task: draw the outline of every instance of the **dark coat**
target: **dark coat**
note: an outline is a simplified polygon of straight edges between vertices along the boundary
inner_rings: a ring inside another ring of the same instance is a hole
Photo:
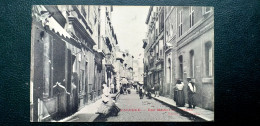
[[[154,89],[155,91],[159,91],[160,87],[159,84],[155,84]]]

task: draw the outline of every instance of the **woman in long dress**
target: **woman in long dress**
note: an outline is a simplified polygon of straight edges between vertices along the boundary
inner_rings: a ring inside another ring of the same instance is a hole
[[[183,89],[184,85],[184,83],[179,80],[177,80],[176,87],[175,91],[176,89],[176,100],[175,98],[176,102],[177,107],[184,107],[185,105],[185,98]]]
[[[112,100],[111,96],[110,96],[108,87],[106,85],[102,86],[104,87],[102,97],[102,102],[99,108],[98,109],[97,113],[102,114],[103,117],[107,117],[111,115],[113,116],[117,116],[120,110],[116,105],[114,100]]]

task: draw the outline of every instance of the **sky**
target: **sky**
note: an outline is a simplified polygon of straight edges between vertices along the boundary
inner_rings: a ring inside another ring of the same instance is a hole
[[[149,8],[149,6],[113,6],[112,19],[111,17],[112,23],[113,27],[114,25],[114,30],[117,36],[118,42],[120,49],[124,51],[125,49],[129,50],[130,54],[134,55],[135,58],[142,57],[143,57],[143,51],[144,51],[142,47],[143,45],[143,41],[141,40],[145,39],[145,37],[147,30],[147,26],[145,23],[146,18],[148,14]],[[139,56],[140,54],[141,52],[141,56]]]

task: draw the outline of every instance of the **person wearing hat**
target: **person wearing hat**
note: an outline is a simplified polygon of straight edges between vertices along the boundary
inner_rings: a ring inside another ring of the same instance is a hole
[[[189,107],[187,108],[193,108],[194,109],[196,105],[195,99],[196,87],[194,82],[192,82],[191,78],[189,78],[187,79],[189,83],[188,84],[188,101]]]

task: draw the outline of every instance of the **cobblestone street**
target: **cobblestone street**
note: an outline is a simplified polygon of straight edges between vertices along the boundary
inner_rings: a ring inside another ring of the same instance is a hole
[[[30,122],[49,122],[53,121],[64,122],[95,122],[156,121],[170,121],[174,122],[179,121],[214,121],[214,8],[215,7],[171,6],[148,6],[136,7],[128,6],[120,7],[111,5],[107,6],[73,5],[33,5],[32,10],[31,46],[30,87]],[[136,90],[132,89],[130,94],[123,94],[119,95],[118,91],[127,89],[131,87],[151,91],[162,96],[149,99],[145,96],[141,100]],[[116,107],[110,98],[116,99]]]
[[[185,117],[178,113],[172,109],[153,99],[147,99],[144,95],[144,99],[140,99],[138,94],[137,94],[135,90],[131,89],[131,94],[123,95],[122,93],[116,103],[121,110],[118,114],[118,116],[112,117],[107,118],[106,122],[123,122],[127,121],[131,122],[136,121],[183,121],[187,122],[188,121],[193,121],[186,117]]]

